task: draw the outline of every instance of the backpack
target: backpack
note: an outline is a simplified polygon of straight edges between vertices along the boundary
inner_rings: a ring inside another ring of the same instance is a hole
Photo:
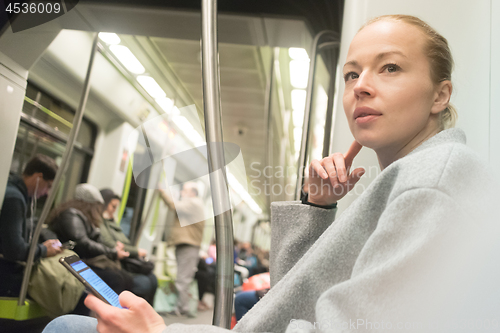
[[[75,277],[59,262],[59,258],[74,255],[76,253],[67,249],[61,253],[49,258],[42,258],[39,262],[35,264],[32,271],[28,288],[28,293],[29,297],[38,303],[46,312],[49,317],[56,317],[71,312],[76,306],[85,288],[83,284]]]

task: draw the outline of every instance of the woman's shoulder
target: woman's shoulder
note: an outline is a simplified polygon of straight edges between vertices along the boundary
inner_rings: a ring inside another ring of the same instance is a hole
[[[66,209],[62,211],[54,218],[54,222],[67,221],[69,220],[78,221],[85,223],[87,219],[86,218],[84,214],[79,210],[75,208],[71,207]]]
[[[477,187],[477,184],[481,184],[490,180],[488,169],[485,162],[470,148],[465,145],[465,135],[462,130],[456,129],[451,129],[438,134],[434,137],[425,142],[412,153],[394,163],[392,174],[397,174],[397,181],[400,192],[401,191],[419,188],[433,188],[447,193],[453,195],[455,190],[464,190],[470,187]],[[460,188],[456,188],[458,184]]]

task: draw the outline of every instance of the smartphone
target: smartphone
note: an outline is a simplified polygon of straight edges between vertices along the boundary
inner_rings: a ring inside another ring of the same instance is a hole
[[[119,308],[123,308],[120,304],[118,295],[89,267],[76,255],[65,257],[60,257],[59,262],[71,272],[79,281],[83,283],[87,290],[89,292],[106,303]]]

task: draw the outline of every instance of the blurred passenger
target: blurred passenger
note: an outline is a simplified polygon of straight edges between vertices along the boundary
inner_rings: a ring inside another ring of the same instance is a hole
[[[58,168],[54,160],[46,155],[37,155],[27,163],[21,178],[13,173],[10,173],[4,199],[0,213],[0,296],[15,297],[19,295],[23,277],[24,266],[15,261],[27,261],[34,225],[33,221],[36,199],[47,194],[51,187]],[[50,257],[62,252],[59,241],[55,239],[50,239],[37,246],[34,259]],[[31,211],[30,219],[26,219],[29,207]]]
[[[243,291],[237,294],[236,293],[234,304],[235,310],[235,314],[237,322],[271,289],[267,288],[266,289],[258,290]]]
[[[101,236],[101,242],[110,248],[114,248],[120,243],[122,243],[125,251],[129,253],[129,258],[138,259],[143,259],[147,256],[147,252],[145,249],[141,249],[133,245],[116,222],[114,219],[115,212],[120,203],[121,198],[110,189],[102,189],[100,192],[104,201],[104,206],[103,219],[100,226]],[[135,294],[147,300],[149,304],[153,304],[154,297],[157,287],[157,277],[151,272],[147,274],[142,274],[134,272],[130,272],[133,279],[133,286],[131,291]],[[121,265],[126,271],[127,265]]]
[[[199,260],[199,253],[203,235],[205,221],[204,220],[204,208],[202,200],[198,196],[198,191],[196,183],[192,182],[188,182],[184,184],[180,194],[180,200],[174,202],[170,196],[164,191],[160,190],[161,197],[167,206],[176,211],[176,218],[169,237],[169,244],[176,246],[175,252],[177,264],[177,276],[175,284],[178,294],[177,308],[175,310],[175,314],[188,315],[195,315],[189,312],[189,301],[190,297],[188,289],[194,278]],[[180,219],[182,219],[184,226],[181,226]]]
[[[76,243],[74,250],[115,292],[120,293],[125,290],[131,290],[133,284],[132,277],[125,272],[122,272],[118,260],[125,258],[129,256],[129,252],[125,251],[123,243],[118,242],[114,248],[110,248],[103,244],[100,230],[104,200],[98,189],[92,185],[88,184],[80,184],[76,186],[74,199],[61,204],[52,211],[48,223],[50,229],[56,233],[61,241],[64,242],[71,240]]]
[[[216,260],[216,242],[214,238],[211,242],[211,243],[207,252],[208,257],[212,259],[212,262],[215,262]]]
[[[254,253],[253,248],[250,242],[246,242],[242,244],[242,247],[238,256],[237,264],[247,269],[248,271],[248,277],[250,277],[255,274],[256,271],[258,267],[258,261],[257,257]]]
[[[199,260],[195,277],[198,283],[198,295],[199,299],[198,304],[198,311],[204,311],[210,309],[210,306],[203,301],[204,293],[210,293],[214,294],[215,290],[215,284],[216,272],[215,263],[209,256],[203,255]]]
[[[234,257],[234,273],[235,271],[234,280],[235,290],[239,291],[238,287],[241,287],[245,279],[249,278],[249,272],[247,268],[242,266],[238,263],[241,259],[240,258],[240,254],[242,254],[243,243],[239,242],[238,240],[234,239],[233,253]]]
[[[254,270],[254,274],[258,274],[266,272],[269,272],[269,251],[262,250],[261,248],[256,248],[255,252],[258,260],[258,265],[256,269]]]

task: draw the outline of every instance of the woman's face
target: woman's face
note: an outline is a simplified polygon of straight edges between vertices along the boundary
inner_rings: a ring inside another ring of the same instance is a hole
[[[108,216],[113,216],[118,206],[119,206],[120,200],[116,199],[112,199],[109,203],[107,207],[106,212],[110,215]]]
[[[437,94],[435,86],[431,80],[428,57],[424,54],[425,37],[418,28],[405,23],[389,20],[372,23],[360,31],[351,42],[343,72],[345,80],[345,89],[343,98],[344,108],[351,131],[356,140],[362,145],[377,150],[389,149],[398,152],[430,127],[437,127],[438,114],[441,110],[434,104]]]

